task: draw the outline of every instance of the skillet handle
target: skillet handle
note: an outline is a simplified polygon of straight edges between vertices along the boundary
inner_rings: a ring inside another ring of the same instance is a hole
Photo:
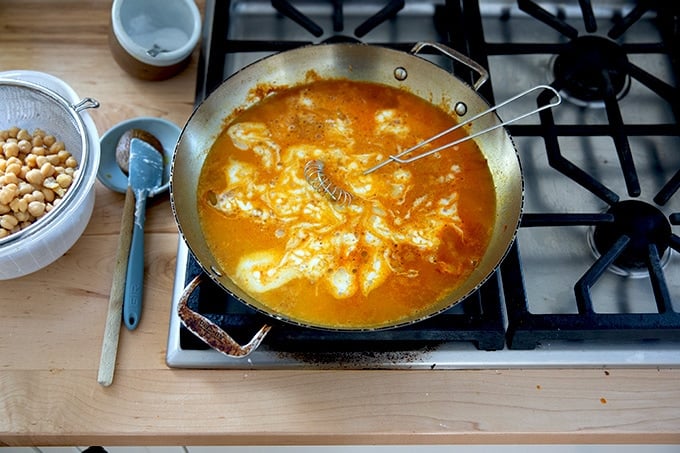
[[[226,332],[207,318],[191,309],[188,305],[188,300],[192,293],[200,284],[204,274],[199,274],[186,286],[178,303],[178,314],[185,327],[214,349],[232,358],[242,358],[248,355],[258,347],[271,328],[269,325],[264,325],[253,337],[246,345],[240,345]]]
[[[411,53],[415,55],[426,47],[431,47],[448,57],[465,65],[472,70],[479,74],[479,78],[473,83],[473,89],[476,91],[488,80],[489,76],[488,71],[481,65],[465,55],[447,46],[434,42],[429,42],[419,42],[411,49]]]

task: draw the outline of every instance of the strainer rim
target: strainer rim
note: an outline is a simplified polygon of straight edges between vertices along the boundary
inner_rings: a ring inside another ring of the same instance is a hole
[[[81,153],[75,178],[65,195],[54,209],[45,215],[44,220],[42,217],[24,229],[0,239],[0,247],[4,247],[10,244],[18,242],[39,232],[58,220],[60,215],[67,211],[74,203],[80,189],[85,187],[87,179],[91,180],[90,186],[94,184],[96,173],[94,166],[94,159],[89,144],[89,137],[83,120],[73,104],[56,92],[41,85],[32,82],[10,78],[0,77],[0,86],[13,86],[38,92],[49,99],[71,118],[80,139]],[[93,167],[90,173],[90,178],[87,177],[89,167]]]

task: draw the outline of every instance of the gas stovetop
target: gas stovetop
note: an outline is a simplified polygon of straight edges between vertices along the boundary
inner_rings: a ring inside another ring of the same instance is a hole
[[[509,126],[521,159],[525,181],[525,211],[516,241],[500,268],[478,292],[445,313],[412,326],[378,332],[348,333],[326,332],[284,324],[255,312],[207,281],[190,297],[189,305],[245,343],[265,323],[274,326],[261,346],[246,358],[233,359],[214,351],[183,327],[175,312],[182,289],[201,270],[180,238],[167,355],[168,366],[220,368],[450,368],[680,366],[680,240],[677,226],[680,222],[680,141],[678,76],[680,13],[674,2],[646,2],[644,7],[625,1],[560,2],[506,1],[402,1],[208,1],[197,91],[197,104],[237,69],[270,54],[308,44],[352,40],[406,50],[419,41],[440,41],[466,54],[490,70],[490,81],[478,91],[493,105],[535,85],[550,84],[564,95],[563,104]],[[498,114],[503,118],[535,108],[542,99],[524,99]],[[468,81],[471,75],[453,66],[454,74]]]

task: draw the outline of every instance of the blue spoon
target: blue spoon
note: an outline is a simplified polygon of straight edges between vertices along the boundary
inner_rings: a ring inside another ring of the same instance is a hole
[[[141,140],[133,138],[130,143],[129,170],[129,182],[135,197],[135,210],[133,231],[126,277],[123,310],[123,319],[127,328],[132,330],[137,327],[141,316],[143,293],[144,261],[144,230],[146,202],[150,192],[161,184],[163,171],[163,156],[156,148]]]

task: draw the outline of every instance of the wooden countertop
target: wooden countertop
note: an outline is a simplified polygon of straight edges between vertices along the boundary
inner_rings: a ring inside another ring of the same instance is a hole
[[[472,371],[211,371],[170,369],[164,364],[178,235],[167,198],[152,203],[147,215],[145,300],[142,320],[136,332],[122,329],[114,385],[103,389],[96,380],[123,199],[97,182],[95,211],[85,232],[72,249],[50,266],[30,276],[0,283],[0,445],[233,444],[587,443],[680,443],[680,370],[658,369],[502,370]],[[97,98],[102,106],[91,113],[101,134],[121,120],[148,115],[166,118],[182,126],[192,111],[197,57],[185,72],[166,82],[145,82],[132,79],[115,64],[107,47],[109,0],[44,1],[5,0],[0,3],[0,70],[27,69],[48,72],[70,83],[79,95]]]

